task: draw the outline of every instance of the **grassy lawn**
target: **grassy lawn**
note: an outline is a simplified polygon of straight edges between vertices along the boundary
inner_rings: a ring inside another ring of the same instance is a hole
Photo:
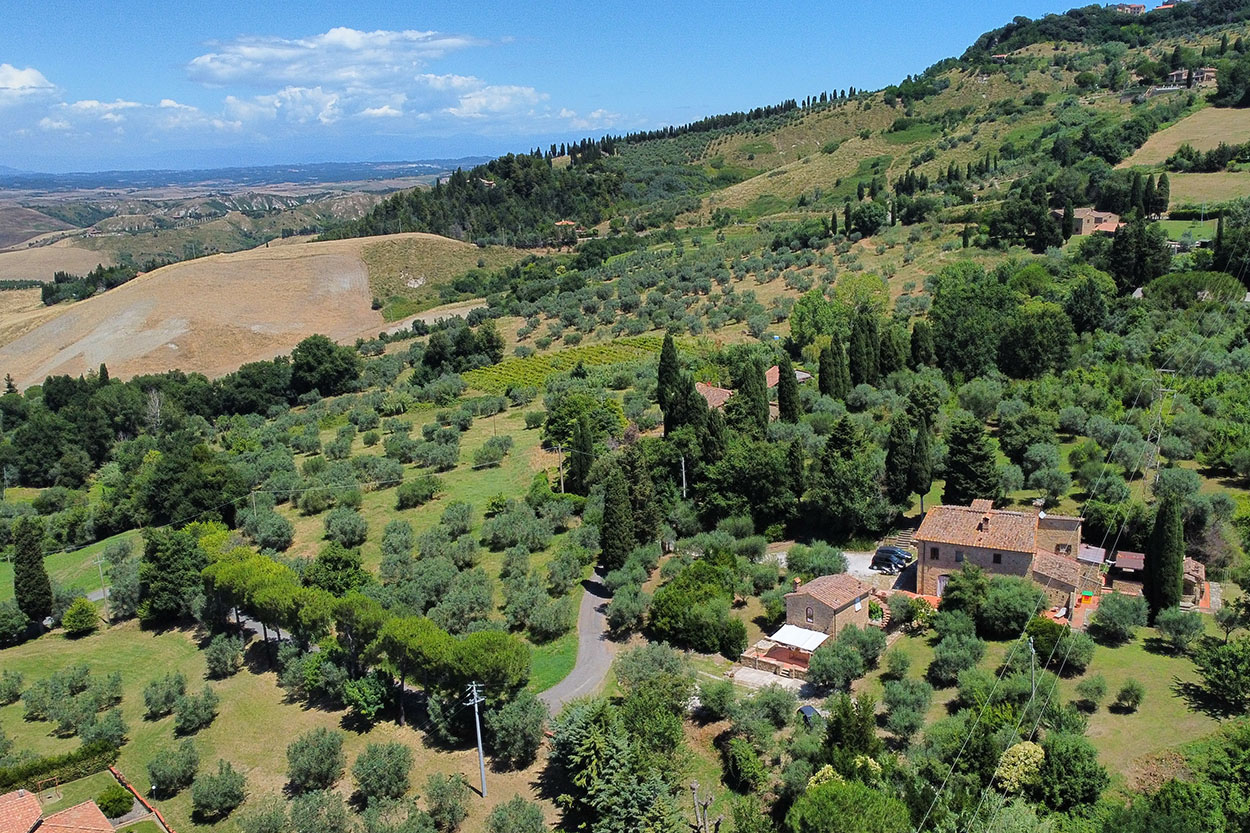
[[[129,531],[70,552],[53,553],[45,558],[45,566],[50,578],[63,586],[87,592],[100,589],[99,569],[94,561],[111,542],[119,540],[129,540],[137,553],[141,545],[139,531]],[[10,562],[3,560],[0,564],[0,602],[13,598],[13,568]]]
[[[578,649],[578,636],[575,630],[548,643],[533,646],[531,655],[532,659],[532,670],[529,688],[535,692],[542,692],[557,684],[569,674],[575,665]]]
[[[170,671],[184,672],[192,691],[203,685],[205,664],[191,633],[182,631],[146,632],[131,621],[75,642],[53,634],[2,652],[2,666],[24,673],[28,685],[53,670],[79,661],[90,665],[93,675],[119,670],[123,676],[123,716],[129,727],[129,742],[123,747],[117,767],[142,794],[150,788],[145,765],[159,751],[177,744],[170,716],[157,721],[144,721],[142,691],[147,682]],[[316,727],[341,728],[345,712],[325,710],[287,701],[273,673],[244,670],[231,678],[211,683],[222,699],[219,714],[212,725],[193,736],[203,772],[215,766],[217,758],[224,758],[247,776],[249,796],[258,797],[280,792],[286,781],[285,747],[297,735]],[[414,791],[423,793],[425,777],[431,773],[462,773],[475,783],[477,770],[475,747],[448,749],[427,745],[424,736],[413,728],[383,722],[366,731],[346,730],[344,748],[349,767],[366,744],[394,740],[412,747],[416,763],[412,776]],[[0,708],[0,725],[18,747],[43,755],[76,749],[80,741],[50,737],[48,723],[23,722],[21,702]],[[518,794],[533,798],[533,784],[543,763],[541,758],[533,767],[520,773],[488,773],[489,800],[470,798],[466,829],[481,829],[491,807]],[[192,824],[189,790],[156,803],[176,830],[236,831],[238,825],[230,819],[211,826]],[[77,796],[78,784],[84,783],[81,800],[94,797],[103,786],[75,781],[73,797],[67,784],[64,800]],[[352,788],[349,775],[337,787],[346,796]],[[556,818],[553,806],[543,802],[549,820]]]
[[[1086,674],[1061,680],[1057,695],[1063,703],[1078,699],[1074,689],[1081,680],[1100,673],[1107,683],[1106,703],[1110,703],[1126,680],[1133,678],[1144,684],[1147,693],[1140,709],[1132,714],[1112,713],[1104,706],[1090,716],[1087,735],[1099,751],[1100,760],[1120,783],[1132,783],[1154,754],[1177,748],[1216,730],[1219,721],[1191,708],[1179,692],[1179,685],[1199,680],[1192,662],[1187,657],[1154,651],[1157,634],[1153,629],[1141,629],[1137,640],[1116,648],[1098,645]],[[888,650],[902,652],[912,660],[908,678],[922,679],[933,656],[932,633],[900,636]],[[933,703],[925,717],[928,724],[947,716],[957,693],[956,687],[936,690]],[[870,693],[881,702],[884,661],[881,666],[853,684],[853,691]],[[1010,648],[1011,642],[990,642],[981,667],[996,671]],[[1215,636],[1213,621],[1208,620],[1208,632]]]
[[[45,816],[96,798],[106,789],[118,783],[107,770],[61,785],[61,799],[44,803],[43,810]]]
[[[156,822],[149,819],[145,819],[118,829],[127,833],[164,833],[164,831]]]

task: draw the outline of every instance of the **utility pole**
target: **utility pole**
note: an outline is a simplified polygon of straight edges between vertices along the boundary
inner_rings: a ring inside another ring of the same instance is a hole
[[[484,762],[484,757],[478,705],[484,702],[484,698],[479,695],[477,682],[470,682],[469,687],[469,701],[464,705],[472,705],[474,709],[474,714],[479,762],[481,789],[481,795],[484,799],[487,795],[486,788]]]
[[[109,607],[108,594],[105,584],[103,569],[104,560],[102,553],[95,558],[94,562],[97,566],[99,570],[102,597],[105,607],[105,617],[108,618]]]
[[[687,496],[687,487],[686,474],[685,457],[683,453],[681,456],[681,466],[682,488],[682,495],[683,501]]]
[[[1036,651],[1034,645],[1034,638],[1030,636],[1028,642],[1031,655],[1031,692],[1030,704],[1034,701],[1036,694]]]
[[[560,489],[561,493],[565,493],[563,466],[563,450],[561,445],[557,445],[557,449],[559,456],[559,473]]]

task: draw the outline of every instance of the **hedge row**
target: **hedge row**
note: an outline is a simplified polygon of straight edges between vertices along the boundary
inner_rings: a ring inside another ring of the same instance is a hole
[[[97,773],[115,762],[120,752],[118,748],[104,741],[99,741],[84,745],[69,753],[37,759],[8,767],[0,768],[0,794],[20,788],[35,791],[41,781],[54,778],[64,783]]]

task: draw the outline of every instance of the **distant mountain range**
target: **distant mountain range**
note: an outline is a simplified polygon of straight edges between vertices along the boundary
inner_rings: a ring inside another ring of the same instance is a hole
[[[388,162],[334,162],[206,169],[79,172],[59,174],[22,171],[0,164],[0,188],[49,190],[50,191],[100,188],[148,188],[171,186],[219,185],[224,188],[253,187],[283,183],[311,184],[325,182],[363,181],[434,175],[460,168],[471,168],[486,161],[490,157],[465,157],[458,159],[441,159]]]

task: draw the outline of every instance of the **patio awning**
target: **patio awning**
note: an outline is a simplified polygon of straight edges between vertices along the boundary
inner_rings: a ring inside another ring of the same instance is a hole
[[[828,634],[787,624],[769,638],[774,642],[803,651],[812,652],[829,638]]]

